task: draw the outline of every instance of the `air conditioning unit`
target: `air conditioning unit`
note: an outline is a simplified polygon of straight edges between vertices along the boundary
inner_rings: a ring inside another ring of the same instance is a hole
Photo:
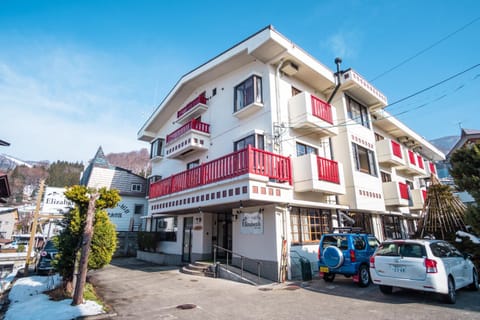
[[[288,61],[281,67],[281,71],[289,76],[291,76],[297,73],[299,69],[298,65],[295,64],[295,63]]]

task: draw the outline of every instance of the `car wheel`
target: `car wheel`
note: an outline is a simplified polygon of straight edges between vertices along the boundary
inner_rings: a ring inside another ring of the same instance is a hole
[[[473,280],[469,287],[470,289],[474,291],[478,291],[479,289],[479,282],[477,270],[473,269],[473,276],[472,278]]]
[[[335,278],[335,274],[333,273],[325,273],[323,277],[323,280],[326,282],[333,282]]]
[[[379,285],[379,287],[380,291],[384,294],[388,294],[387,295],[392,293],[393,289],[393,287],[391,286]]]
[[[447,303],[451,304],[455,304],[456,300],[456,296],[455,285],[454,281],[452,277],[449,277],[448,280],[448,293],[444,295],[444,301]]]
[[[366,287],[369,285],[370,281],[370,276],[368,267],[365,265],[361,265],[358,272],[359,278],[359,280],[358,285],[361,287]]]

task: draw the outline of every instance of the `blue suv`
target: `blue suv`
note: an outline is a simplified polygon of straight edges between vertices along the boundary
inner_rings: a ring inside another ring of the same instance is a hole
[[[353,281],[357,283],[360,287],[364,287],[368,286],[370,282],[369,265],[369,260],[380,243],[374,236],[364,233],[331,233],[322,235],[319,246],[318,259],[319,275],[327,282],[332,282],[337,274],[341,274],[347,277],[352,277]]]

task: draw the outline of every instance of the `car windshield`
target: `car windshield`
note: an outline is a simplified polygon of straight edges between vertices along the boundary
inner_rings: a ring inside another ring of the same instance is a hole
[[[56,250],[56,248],[53,241],[48,241],[45,245],[44,250]]]
[[[404,243],[406,242],[398,243],[393,243],[385,243],[381,244],[376,253],[377,256],[397,256],[418,258],[425,257],[426,253],[424,246],[422,244],[414,243]]]
[[[344,235],[327,235],[323,238],[322,247],[324,249],[329,246],[333,246],[337,247],[341,250],[347,250],[348,248],[348,240],[346,236]]]

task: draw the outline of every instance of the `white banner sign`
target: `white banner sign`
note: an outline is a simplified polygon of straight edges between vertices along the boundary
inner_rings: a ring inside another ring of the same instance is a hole
[[[241,216],[241,234],[263,234],[263,213],[261,212],[255,212],[253,213],[242,213]]]

